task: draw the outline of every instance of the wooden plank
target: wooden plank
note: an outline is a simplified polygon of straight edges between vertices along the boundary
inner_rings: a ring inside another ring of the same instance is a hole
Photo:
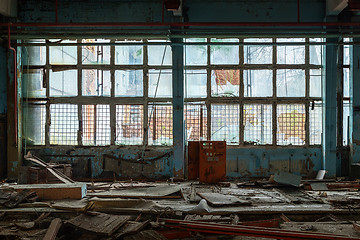
[[[218,193],[197,193],[198,195],[204,199],[212,206],[237,206],[241,205],[243,206],[247,206],[251,205],[251,202],[246,201],[242,200],[235,196],[231,195],[226,195]]]
[[[69,183],[74,183],[74,181],[64,174],[58,170],[54,168],[39,158],[30,154],[30,151],[28,154],[24,156],[25,159],[29,161],[31,161],[43,167],[44,167],[57,178],[61,181],[68,184]]]
[[[86,183],[71,183],[69,184],[32,184],[26,185],[28,184],[20,185],[22,184],[14,185],[9,186],[14,189],[18,192],[25,190],[30,190],[31,192],[35,192],[40,200],[49,200],[72,199],[80,199],[86,196]]]
[[[150,220],[149,220],[142,222],[138,222],[130,221],[126,222],[117,232],[114,238],[115,239],[117,239],[125,235],[137,233],[144,229],[150,222]]]
[[[67,221],[66,223],[74,227],[75,228],[84,230],[90,232],[105,236],[109,236],[112,234],[127,222],[130,218],[130,216],[115,215],[111,215],[102,213],[92,213],[95,215],[83,214],[78,216]]]
[[[53,219],[43,239],[44,240],[55,240],[56,238],[56,236],[62,224],[61,219],[57,218]]]

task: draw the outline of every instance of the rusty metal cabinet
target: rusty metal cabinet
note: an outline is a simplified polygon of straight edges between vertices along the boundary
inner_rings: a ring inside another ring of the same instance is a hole
[[[215,183],[227,180],[226,179],[226,141],[201,141],[199,142],[189,142],[188,151],[188,179],[191,180],[198,178],[200,182],[207,183]]]

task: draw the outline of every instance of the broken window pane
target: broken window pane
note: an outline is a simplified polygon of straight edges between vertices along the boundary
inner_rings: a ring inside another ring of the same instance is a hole
[[[321,76],[322,70],[320,69],[310,69],[310,89],[309,96],[312,97],[321,97],[322,95],[322,74]]]
[[[305,72],[304,70],[296,69],[279,69],[281,70],[277,70],[277,96],[280,97],[305,97]]]
[[[350,104],[349,100],[344,100],[343,103],[343,146],[347,146],[349,143],[349,133],[350,109]]]
[[[57,145],[78,145],[77,139],[79,123],[78,118],[78,106],[73,104],[50,104],[50,116],[51,120],[50,129],[50,144]]]
[[[272,105],[268,104],[244,104],[243,114],[244,136],[244,144],[257,145],[272,144]]]
[[[244,96],[247,97],[271,97],[273,94],[273,71],[271,70],[244,70],[243,74],[244,88]]]
[[[185,86],[186,84],[185,91],[185,98],[199,98],[206,97],[207,95],[207,71],[205,70],[186,70],[185,73]]]
[[[173,144],[173,116],[172,105],[164,104],[149,104],[148,111],[149,126],[148,135],[148,145],[160,145],[169,146]]]
[[[350,65],[350,45],[344,45],[343,48],[343,65]]]
[[[309,118],[310,118],[309,122],[310,134],[309,132],[310,141],[310,145],[320,145],[322,142],[322,102],[320,101],[315,101],[310,103],[309,110]]]
[[[46,61],[46,47],[44,46],[24,46],[22,49],[22,61],[24,65],[45,65]],[[45,45],[45,40],[28,40],[23,42],[27,43],[44,43]]]
[[[233,41],[234,45],[211,45],[210,48],[210,53],[211,51],[210,58],[210,63],[213,64],[239,64],[239,48],[238,44],[239,40],[237,39],[217,39],[213,38],[212,40],[211,38],[211,42],[220,43],[228,43]]]
[[[46,110],[45,103],[40,103],[34,104],[36,103],[32,104],[24,104],[22,114],[23,112],[23,138],[25,142],[25,144],[30,145],[44,145],[45,143],[45,130]]]
[[[132,97],[143,96],[143,71],[141,70],[116,70],[115,73],[115,96],[117,97],[121,96],[122,97]]]
[[[322,65],[323,51],[323,46],[321,45],[310,45],[309,48],[309,52],[310,64],[318,65]],[[318,43],[323,42],[323,39],[321,38],[310,38],[309,41],[311,43]]]
[[[94,145],[95,139],[95,105],[83,105],[82,108],[82,125],[83,123],[82,130],[82,144],[85,145]]]
[[[347,98],[350,97],[350,85],[349,81],[350,73],[349,68],[343,68],[343,97]]]
[[[96,105],[96,136],[95,141],[96,139],[95,145],[102,145],[102,146],[106,145],[110,145],[111,138],[110,117],[110,109],[109,105]]]
[[[46,97],[46,90],[43,86],[44,76],[43,78],[43,73],[42,69],[28,69],[22,76],[22,89],[23,97],[26,98],[42,98]]]
[[[116,129],[115,144],[120,145],[143,145],[143,105],[116,105]]]
[[[203,103],[186,103],[185,106],[185,113],[184,115],[186,131],[186,141],[192,141],[207,140],[207,112],[206,105]]]
[[[110,131],[111,133],[110,124],[110,109],[109,105],[83,105],[82,108],[83,135],[82,138],[83,145],[92,145],[101,146],[110,145]]]
[[[239,122],[240,108],[239,104],[211,104],[211,140],[218,141],[226,141],[228,145],[239,145]]]
[[[153,98],[158,97],[156,98],[161,98],[172,97],[172,71],[167,69],[165,70],[157,70],[151,69],[153,70],[149,70],[149,94],[148,92],[149,97]]]
[[[172,64],[172,51],[170,45],[149,45],[148,48],[148,65],[158,65],[162,66],[166,65],[167,66]],[[164,40],[149,40],[149,42],[167,42]]]
[[[280,64],[305,64],[305,47],[306,46],[302,45],[280,46],[282,45],[278,46],[277,47],[277,63]],[[277,42],[291,43],[292,42],[305,42],[305,38],[279,38],[278,37]]]
[[[249,64],[272,64],[272,58],[273,48],[271,45],[265,46],[267,45],[244,45],[244,63]],[[271,43],[273,39],[269,38],[249,38],[244,40],[245,43],[249,42],[252,43]]]
[[[95,46],[85,45],[87,46],[82,46],[82,63],[85,64],[109,64],[110,62],[110,46],[102,45],[93,45]],[[82,42],[85,43],[106,43],[110,42],[110,40],[98,39],[83,39]]]
[[[211,94],[212,96],[221,97],[234,97],[239,96],[240,78],[240,70],[228,70],[220,69],[218,70],[213,70],[211,74]]]
[[[115,64],[126,65],[144,64],[143,63],[143,45],[123,45],[125,46],[120,45],[116,45],[115,48]],[[141,41],[131,41],[128,40],[124,41],[117,41],[117,43],[120,42],[129,43],[127,42],[136,43],[141,43]]]
[[[76,43],[76,41],[62,40],[56,41],[54,40],[50,42],[59,42],[59,46],[50,46],[50,64],[77,64],[77,47],[75,46],[61,46],[61,43]]]
[[[207,63],[207,45],[184,45],[185,50],[184,48],[185,54],[184,53],[185,64],[186,66],[195,65],[206,65]],[[185,39],[186,42],[198,42],[196,43],[202,42],[206,43],[206,38],[188,38],[190,39]]]
[[[85,96],[110,96],[111,92],[111,88],[110,71],[101,70],[97,69],[91,69],[87,70],[82,70],[82,95]]]
[[[77,85],[77,70],[70,70],[56,71],[50,70],[49,82],[50,84],[50,96],[53,97],[62,97],[77,96],[78,94]]]
[[[305,119],[306,121],[305,104],[278,104],[277,107],[277,113],[276,111],[277,119],[277,145],[305,145]]]

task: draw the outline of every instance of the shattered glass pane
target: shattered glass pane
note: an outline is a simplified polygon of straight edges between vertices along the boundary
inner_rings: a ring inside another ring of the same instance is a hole
[[[45,103],[31,104],[25,104],[24,102],[22,114],[23,114],[23,138],[25,142],[25,144],[32,145],[44,145],[45,143],[45,130],[46,110]]]
[[[77,70],[56,71],[56,72],[50,70],[49,82],[50,84],[50,96],[53,97],[62,97],[77,96],[78,94],[77,85]]]
[[[321,101],[315,101],[310,103],[309,110],[309,119],[310,117],[309,124],[309,128],[310,132],[309,134],[310,140],[310,145],[320,145],[322,142],[322,110],[323,106]]]
[[[304,145],[306,136],[305,132],[305,118],[306,120],[305,105],[303,104],[278,104],[277,107],[277,113],[276,111],[277,119],[277,145]]]
[[[212,40],[211,38],[211,42],[228,43],[234,43],[234,45],[211,45],[210,48],[210,63],[219,65],[220,63],[221,65],[228,64],[239,64],[239,46],[237,45],[239,41],[238,39],[217,39],[213,38]]]
[[[43,82],[44,80],[43,75],[43,71],[40,69],[29,70],[25,72],[27,72],[22,75],[22,81],[23,79],[22,86],[22,91],[23,97],[28,98],[42,98],[46,97],[46,88],[43,88]]]
[[[116,45],[115,48],[115,64],[124,65],[130,65],[143,64],[143,46],[141,45],[136,45],[130,46],[132,45],[126,45],[122,46],[120,45]],[[137,42],[141,43],[141,41],[130,41],[126,40],[128,41],[120,41],[125,43],[128,42],[132,42],[137,43]]]
[[[44,46],[26,46],[22,47],[22,61],[24,65],[45,65],[46,61],[46,47]],[[45,40],[30,40],[26,41],[23,42],[27,43],[41,43],[45,44]]]
[[[172,97],[172,71],[167,69],[165,70],[149,70],[149,91],[148,93],[149,97],[154,98],[159,98]]]
[[[273,48],[271,45],[265,46],[267,45],[244,45],[244,63],[249,64],[271,64],[272,62],[272,58]],[[269,38],[249,38],[244,40],[245,43],[249,42],[252,43],[271,43],[273,39]]]
[[[185,60],[185,64],[186,66],[195,65],[206,65],[207,63],[207,45],[184,45],[184,49],[185,53],[184,56]],[[188,38],[190,39],[185,39],[186,42],[198,42],[196,43],[202,42],[206,43],[206,38]]]
[[[228,145],[239,145],[239,137],[240,129],[239,131],[240,115],[240,104],[211,104],[211,140],[218,141],[226,141]]]
[[[109,64],[110,62],[110,46],[102,45],[93,45],[95,46],[85,45],[87,46],[82,46],[82,63],[85,64]],[[105,43],[110,42],[110,40],[98,39],[85,39],[81,41],[84,43]]]
[[[273,71],[271,70],[244,70],[243,74],[244,88],[244,97],[271,97],[273,94]]]
[[[322,70],[320,69],[310,69],[310,89],[309,96],[312,97],[321,97],[322,95],[322,76],[321,74]]]
[[[207,95],[207,71],[205,70],[186,70],[185,73],[185,86],[186,84],[185,91],[185,98],[199,98],[206,97]]]
[[[278,46],[277,47],[277,63],[280,64],[305,64],[305,46],[303,45],[280,46],[282,45]],[[277,42],[291,43],[292,42],[305,42],[305,38],[279,38],[278,37]]]
[[[82,95],[85,96],[110,96],[111,92],[110,93],[111,88],[110,71],[101,70],[97,69],[90,69],[88,70],[82,70]]]
[[[244,137],[244,144],[249,145],[257,145],[272,144],[272,104],[244,104],[243,113]]]
[[[76,41],[62,40],[56,41],[52,40],[51,42],[59,42],[59,45],[55,46],[50,46],[50,64],[55,64],[53,65],[62,64],[77,64],[77,47],[75,46],[61,46],[61,43],[76,43]]]
[[[171,45],[149,45],[148,48],[148,65],[152,65],[167,66],[172,65],[172,50],[170,46]],[[164,40],[149,40],[149,42],[167,42]]]
[[[234,70],[221,69],[217,70],[213,70],[211,74],[211,95],[217,97],[234,97],[239,96],[240,84],[240,70]]]
[[[295,69],[279,69],[281,70],[277,70],[277,96],[280,97],[305,97],[305,70]]]
[[[130,97],[143,96],[143,71],[141,70],[116,70],[115,73],[115,96]]]
[[[323,45],[310,45],[309,48],[309,52],[310,64],[318,65],[322,65],[323,49]],[[311,42],[315,42],[318,43],[323,42],[323,39],[321,38],[310,38],[309,40],[310,44]]]

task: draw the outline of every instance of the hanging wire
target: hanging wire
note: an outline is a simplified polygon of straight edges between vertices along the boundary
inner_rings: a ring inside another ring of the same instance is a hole
[[[150,113],[150,117],[149,115],[147,125],[146,127],[146,131],[148,137],[149,131],[150,121],[154,111],[155,104],[152,104],[151,112]],[[162,71],[162,69],[161,67],[158,76],[155,90],[154,94],[154,98],[156,98],[159,84]],[[162,67],[164,62],[166,51],[166,50],[168,46],[169,45],[165,45],[163,54],[160,67],[161,66]],[[143,148],[140,161],[141,160],[142,161],[144,160],[145,150],[147,146],[148,145],[144,142]]]

